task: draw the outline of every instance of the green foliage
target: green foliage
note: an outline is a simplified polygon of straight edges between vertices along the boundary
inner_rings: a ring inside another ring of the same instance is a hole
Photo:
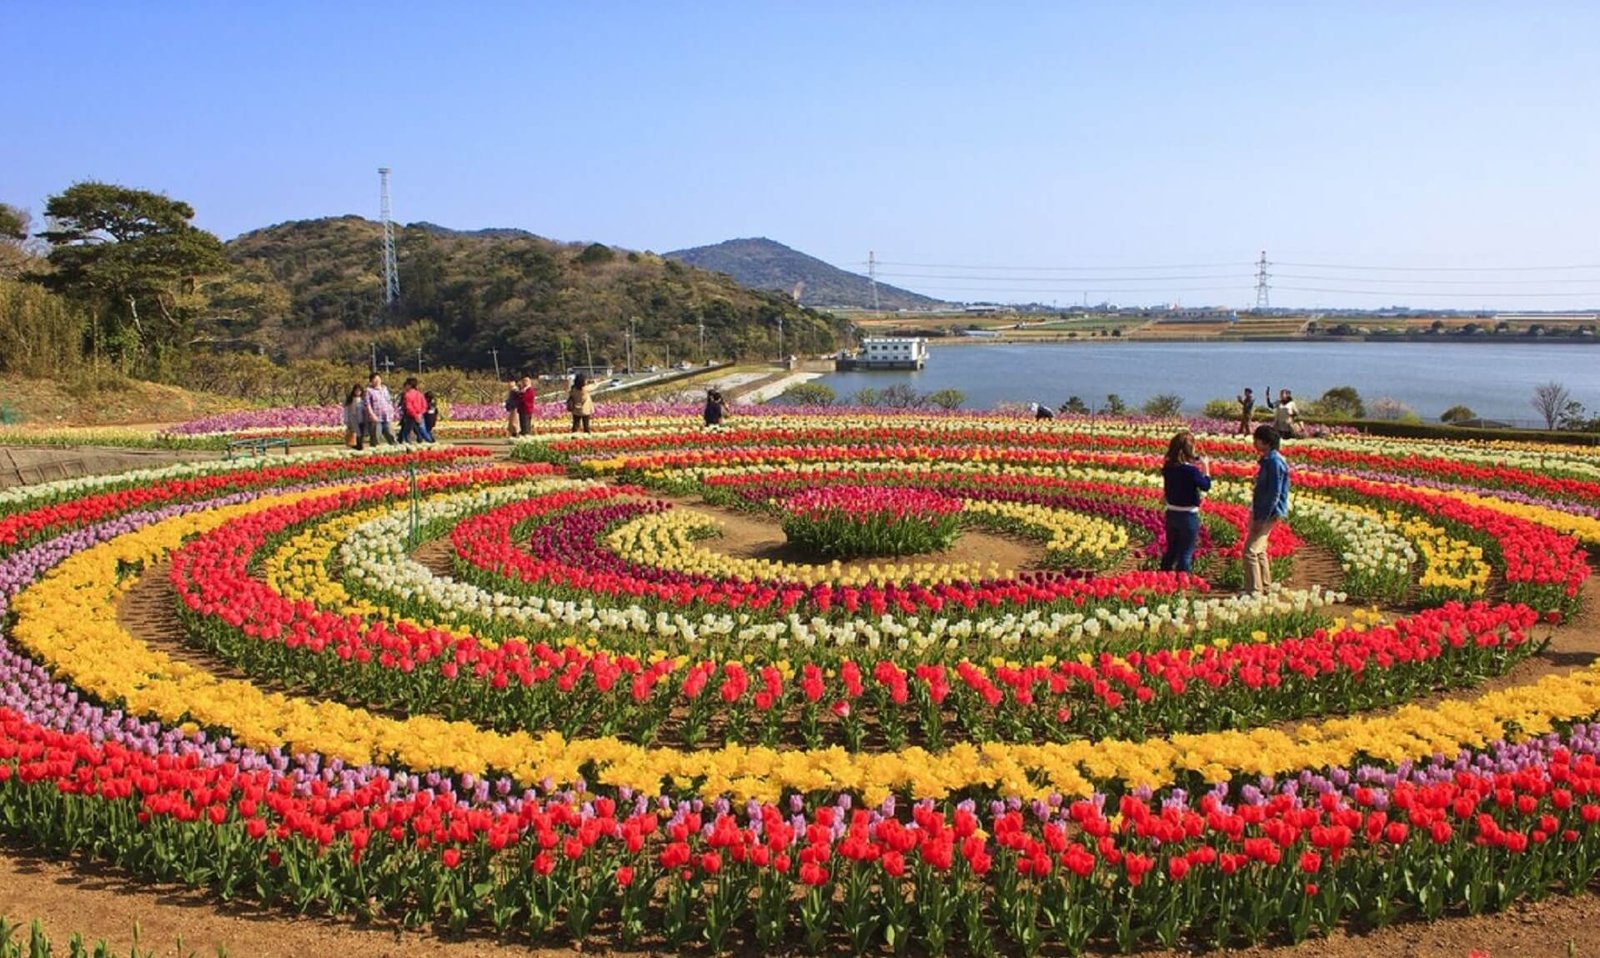
[[[634,365],[776,355],[780,318],[786,352],[817,353],[835,350],[847,329],[842,319],[794,306],[787,296],[742,289],[729,279],[645,253],[624,256],[601,244],[561,244],[519,231],[459,233],[424,224],[405,226],[396,239],[402,298],[392,314],[384,315],[380,268],[381,227],[354,216],[283,224],[241,236],[228,245],[241,280],[269,293],[274,286],[288,300],[272,348],[275,355],[312,355],[344,362],[364,362],[374,347],[399,363],[420,343],[429,366],[448,365],[471,369],[491,369],[493,349],[503,372],[553,372],[574,364],[623,363],[629,319],[635,319]],[[265,312],[243,295],[244,307],[230,314],[241,324],[258,326]],[[433,325],[422,342],[401,344],[396,329],[414,330],[424,321]]]
[[[921,408],[927,404],[927,398],[908,383],[897,383],[882,390],[879,395],[877,404],[890,408],[905,409],[912,409]]]
[[[1088,405],[1078,396],[1072,394],[1060,408],[1067,413],[1083,415],[1090,412]]]
[[[45,210],[54,228],[42,234],[52,247],[47,257],[52,271],[40,275],[40,282],[84,307],[90,318],[90,343],[97,357],[104,351],[125,370],[160,375],[175,356],[188,348],[192,325],[206,303],[196,290],[201,278],[225,273],[230,269],[218,238],[189,224],[195,212],[188,204],[157,194],[99,182],[82,182],[49,199]]]
[[[1357,419],[1367,417],[1367,410],[1356,389],[1350,386],[1339,386],[1327,390],[1319,399],[1312,403],[1308,413],[1317,417]],[[1386,418],[1378,415],[1374,418]]]
[[[1140,407],[1144,415],[1156,418],[1174,418],[1180,415],[1183,403],[1182,397],[1175,394],[1163,393],[1151,397]]]
[[[610,247],[599,243],[591,243],[582,250],[576,257],[576,261],[584,266],[607,263],[615,259],[615,253]]]
[[[1464,405],[1455,405],[1444,411],[1440,416],[1440,421],[1446,423],[1453,423],[1471,420],[1477,418],[1477,414],[1470,408]]]
[[[25,212],[8,204],[0,203],[0,239],[20,242],[27,239],[29,228],[29,218]]]
[[[856,405],[866,407],[880,405],[881,391],[871,387],[862,387],[852,397],[852,402]]]
[[[925,398],[928,404],[944,410],[954,410],[959,408],[964,404],[966,397],[962,391],[951,388],[947,388],[928,393]]]
[[[1236,400],[1228,398],[1215,398],[1208,401],[1203,408],[1202,415],[1208,418],[1219,419],[1238,419],[1241,414],[1241,407]]]
[[[75,370],[80,365],[83,334],[87,322],[81,309],[35,285],[0,278],[0,372],[11,372],[39,378],[62,376]]]
[[[779,397],[783,402],[798,405],[828,406],[833,404],[837,397],[835,390],[825,384],[814,382],[803,382],[789,387]]]
[[[1118,394],[1113,393],[1107,395],[1105,402],[1101,409],[1102,412],[1113,415],[1121,415],[1125,413],[1127,408],[1125,402]]]
[[[1581,430],[1590,425],[1585,418],[1582,404],[1573,399],[1567,387],[1559,382],[1552,381],[1537,385],[1531,404],[1545,421],[1550,430]]]

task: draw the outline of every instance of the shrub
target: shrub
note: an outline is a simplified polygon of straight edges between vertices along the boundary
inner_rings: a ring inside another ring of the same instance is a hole
[[[1202,411],[1202,415],[1208,418],[1219,419],[1237,419],[1240,414],[1240,406],[1236,400],[1225,398],[1214,398],[1205,404]]]
[[[1141,410],[1145,415],[1155,418],[1174,418],[1180,415],[1183,403],[1182,397],[1175,394],[1164,393],[1149,397],[1142,406]]]
[[[1339,386],[1328,390],[1317,400],[1312,403],[1309,413],[1318,417],[1358,419],[1367,417],[1367,410],[1356,389],[1350,386]],[[1375,413],[1373,418],[1388,418]]]
[[[1464,405],[1455,405],[1444,411],[1440,416],[1440,421],[1446,423],[1453,423],[1471,420],[1477,418],[1477,414],[1471,409]]]
[[[833,404],[837,397],[834,389],[822,383],[804,382],[789,387],[778,397],[783,403],[799,405],[828,406]]]
[[[1372,401],[1367,411],[1372,418],[1383,421],[1393,421],[1413,423],[1420,423],[1420,418],[1413,409],[1400,400],[1389,397],[1380,397]]]
[[[966,400],[966,396],[962,391],[951,388],[946,388],[929,393],[924,397],[927,403],[944,410],[952,410],[960,408]]]

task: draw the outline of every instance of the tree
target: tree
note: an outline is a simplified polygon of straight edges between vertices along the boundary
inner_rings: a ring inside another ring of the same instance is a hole
[[[1369,412],[1371,417],[1379,420],[1395,422],[1420,422],[1420,418],[1409,406],[1400,400],[1389,397],[1379,397],[1371,402]]]
[[[862,387],[853,395],[852,400],[855,405],[866,407],[879,405],[881,401],[881,391],[871,387]]]
[[[0,202],[0,279],[15,279],[23,275],[32,264],[35,254],[28,248],[30,218],[26,211]]]
[[[909,409],[921,408],[927,404],[927,398],[910,385],[905,383],[899,383],[885,388],[879,395],[877,404],[892,408]]]
[[[1440,421],[1449,424],[1453,424],[1478,418],[1476,412],[1464,405],[1455,405],[1444,411],[1440,416]]]
[[[48,287],[85,306],[91,317],[91,341],[97,355],[104,347],[127,368],[138,364],[148,372],[159,372],[172,352],[187,348],[192,323],[205,304],[196,287],[202,278],[225,274],[230,268],[218,238],[189,224],[195,212],[188,204],[154,193],[103,183],[84,181],[47,200],[46,213],[55,228],[41,234],[52,246],[47,258],[54,269],[40,279]]]
[[[1113,393],[1107,395],[1102,411],[1112,415],[1122,415],[1126,410],[1126,404],[1118,394]]]
[[[1538,385],[1535,389],[1534,396],[1529,402],[1544,420],[1548,429],[1556,430],[1571,413],[1569,407],[1577,405],[1572,399],[1570,391],[1566,386],[1558,382],[1552,381]]]
[[[1141,410],[1145,415],[1155,418],[1173,418],[1179,416],[1181,412],[1183,401],[1182,397],[1174,394],[1163,393],[1151,397],[1142,405]]]
[[[836,391],[825,384],[812,382],[804,382],[788,387],[779,397],[785,404],[823,406],[832,405],[836,399]]]
[[[1325,417],[1357,419],[1364,418],[1368,413],[1355,387],[1347,385],[1328,389],[1313,405],[1316,416]]]
[[[1083,415],[1090,413],[1089,407],[1079,396],[1073,395],[1068,398],[1061,408],[1068,413]]]
[[[959,408],[964,404],[966,397],[962,391],[951,388],[947,388],[928,393],[925,398],[928,403],[941,409],[948,410],[954,410]]]

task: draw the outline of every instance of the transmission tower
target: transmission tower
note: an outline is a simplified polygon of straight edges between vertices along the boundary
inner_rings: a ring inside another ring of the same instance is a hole
[[[384,302],[386,309],[391,309],[399,296],[399,281],[396,256],[395,234],[392,220],[389,190],[389,178],[390,168],[379,168],[381,188],[381,204],[380,217],[383,229],[384,241],[384,252],[383,273],[385,289]]]
[[[1256,282],[1256,310],[1263,310],[1269,307],[1268,263],[1264,249],[1257,263]]]
[[[868,262],[869,272],[869,278],[871,285],[875,314],[880,312],[878,292],[876,281],[876,268],[875,253],[869,250],[869,258]]]

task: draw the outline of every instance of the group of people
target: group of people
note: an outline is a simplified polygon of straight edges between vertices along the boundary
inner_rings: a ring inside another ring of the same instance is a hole
[[[1281,438],[1302,438],[1304,434],[1304,425],[1300,419],[1298,409],[1289,389],[1279,389],[1277,404],[1272,402],[1272,390],[1270,386],[1265,390],[1266,403],[1264,407],[1273,412],[1273,425]],[[1235,398],[1241,408],[1241,414],[1238,435],[1251,435],[1253,427],[1253,415],[1256,403],[1252,388],[1245,387],[1242,394]]]
[[[537,389],[531,376],[525,375],[519,380],[510,380],[504,405],[507,415],[507,433],[513,437],[530,435],[533,415],[538,403]],[[593,392],[598,383],[589,380],[585,374],[577,373],[570,385],[565,402],[566,411],[572,416],[571,432],[591,432],[594,409]]]
[[[385,444],[415,442],[435,443],[434,432],[439,415],[439,407],[434,393],[422,391],[417,377],[408,377],[404,382],[398,406],[379,374],[373,373],[365,386],[358,383],[352,386],[344,403],[345,441],[347,446],[359,450],[369,446],[377,447],[380,436]],[[392,427],[397,421],[399,430],[398,439]]]
[[[1165,514],[1166,546],[1160,560],[1160,570],[1189,572],[1200,529],[1201,495],[1212,487],[1209,459],[1197,453],[1193,434],[1183,429],[1171,439],[1162,467]],[[1243,551],[1244,592],[1253,593],[1266,590],[1272,580],[1267,547],[1272,528],[1289,515],[1289,467],[1280,452],[1281,435],[1276,426],[1264,424],[1255,428],[1252,434],[1254,448],[1259,458],[1251,499],[1250,518]]]

